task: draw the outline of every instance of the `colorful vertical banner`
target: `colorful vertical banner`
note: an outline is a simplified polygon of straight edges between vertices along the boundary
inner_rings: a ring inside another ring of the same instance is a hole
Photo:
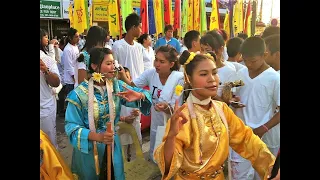
[[[200,31],[199,31],[201,35],[205,34],[207,31],[207,21],[205,1],[201,0],[200,1],[200,25],[201,23],[200,27]]]
[[[195,0],[188,0],[188,31],[192,30],[194,29],[193,20],[194,19],[193,16],[193,1]]]
[[[70,24],[70,28],[73,27],[74,27],[73,12],[73,5],[71,1],[69,4],[68,12],[69,10],[69,16]]]
[[[183,38],[188,31],[188,4],[189,0],[183,0],[182,7],[183,5],[182,12],[182,17],[181,15],[182,19],[181,28],[182,30],[181,35]]]
[[[180,20],[181,22],[180,16],[181,18],[181,0],[175,0],[175,4],[174,19],[174,29],[177,29],[178,31],[178,34],[180,34],[179,32],[181,32],[180,25],[181,27],[181,23]]]
[[[122,0],[120,1],[121,5],[121,9],[122,21],[123,32],[126,32],[125,27],[125,20],[127,16],[133,12],[132,1],[133,0]],[[109,2],[110,3],[113,1]]]
[[[142,26],[142,32],[144,33],[148,33],[148,26],[149,28],[148,19],[148,7],[147,5],[148,1],[146,0],[141,0],[140,7],[140,14]]]
[[[118,35],[120,35],[121,38],[120,25],[119,14],[119,10],[118,1],[116,0],[114,1],[110,1],[108,5],[109,13],[109,18],[108,16],[109,21],[108,21],[110,33],[111,36],[115,37]]]
[[[200,0],[193,0],[193,14],[194,30],[201,32],[200,31]]]
[[[243,32],[243,22],[244,24],[243,17],[243,0],[238,0],[235,5],[234,8],[234,34],[236,35],[241,32]]]
[[[87,0],[77,0],[75,1],[74,2],[74,11],[73,15],[74,19],[74,27],[79,33],[79,34],[83,33],[86,28],[87,30],[87,19],[88,11],[86,11],[87,7],[85,7],[87,3],[84,2]]]
[[[226,32],[227,35],[230,39],[230,27],[229,18],[230,16],[228,10],[227,11],[227,12],[225,16],[224,23],[224,27],[223,28]]]
[[[163,23],[163,18],[161,9],[163,9],[161,1],[163,0],[154,0],[154,19],[156,20],[155,23],[156,31],[156,35],[157,35],[163,32],[164,28]]]
[[[170,19],[171,17],[170,16],[169,3],[170,5],[169,0],[165,0],[163,1],[164,5],[164,16],[165,26],[169,24],[170,24]]]
[[[246,14],[245,22],[245,26],[244,33],[246,33],[248,36],[249,38],[251,35],[251,22],[252,16],[251,9],[252,11],[251,5],[251,1],[249,1],[248,4]]]
[[[148,20],[149,24],[149,34],[154,34],[156,33],[155,20],[154,11],[153,4],[153,0],[148,0],[148,18],[149,22]]]
[[[217,29],[219,29],[219,12],[217,0],[212,0],[212,10],[210,18],[210,30]]]
[[[234,25],[233,20],[233,11],[234,7],[233,9],[234,5],[233,0],[229,0],[228,6],[229,12],[229,20],[230,34],[229,38],[233,38],[234,36],[234,34],[233,23]]]

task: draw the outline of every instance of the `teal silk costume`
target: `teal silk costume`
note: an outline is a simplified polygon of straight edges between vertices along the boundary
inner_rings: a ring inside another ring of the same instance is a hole
[[[78,87],[71,91],[66,100],[69,102],[66,112],[65,121],[65,130],[73,147],[73,153],[71,170],[75,177],[75,179],[90,180],[99,179],[99,175],[96,175],[93,147],[93,142],[87,138],[90,132],[88,118],[88,81],[84,80]],[[131,87],[122,81],[113,78],[113,97],[115,106],[116,116],[114,122],[114,128],[120,119],[120,113],[121,105],[124,105],[128,107],[139,108],[142,113],[146,115],[150,114],[151,102],[152,102],[150,93],[147,91],[139,88]],[[107,90],[104,90],[103,98],[100,91],[94,86],[94,121],[97,133],[106,132],[106,122],[110,122],[109,115],[109,110]],[[113,166],[114,178],[117,180],[125,180],[121,146],[119,137],[115,131],[114,142],[114,151]],[[141,106],[140,101],[128,102],[114,94],[125,91],[124,86],[137,92],[141,92],[146,96],[145,101],[141,100]],[[101,167],[105,160],[104,156],[105,148],[105,144],[97,142],[98,155],[99,159],[99,167]]]

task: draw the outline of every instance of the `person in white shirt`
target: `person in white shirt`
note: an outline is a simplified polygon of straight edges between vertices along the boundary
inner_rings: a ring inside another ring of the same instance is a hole
[[[56,136],[56,100],[55,96],[52,91],[52,87],[58,87],[60,84],[59,73],[55,59],[52,58],[42,49],[48,45],[48,35],[45,31],[40,29],[40,129],[44,131],[50,138],[51,142],[57,147]]]
[[[66,94],[67,94],[74,89],[75,77],[74,79],[75,70],[74,68],[79,54],[79,50],[77,46],[77,44],[79,41],[79,34],[76,29],[72,28],[70,28],[68,32],[68,43],[65,47],[63,53],[62,59],[64,67],[64,76],[65,90]]]
[[[115,42],[113,46],[113,55],[115,59],[116,60],[123,66],[128,68],[130,71],[132,79],[134,79],[138,77],[144,72],[143,53],[143,48],[139,43],[134,41],[134,38],[138,38],[142,32],[141,27],[142,27],[140,18],[137,14],[133,13],[128,16],[127,17],[125,21],[125,27],[127,32],[126,37],[122,39]]]
[[[266,48],[267,53],[266,62],[268,64],[275,70],[279,73],[280,73],[280,34],[274,34],[276,35],[272,35],[265,38]]]
[[[151,38],[149,34],[142,34],[137,40],[143,47],[143,55],[144,67],[144,71],[148,70],[149,69],[153,68],[153,65],[155,57],[154,51],[151,46],[152,40],[151,42]]]
[[[200,38],[201,40],[200,34],[199,32],[195,30],[190,30],[192,31],[188,31],[185,35],[184,39],[183,40],[184,44],[187,48],[189,52],[193,52],[196,53],[200,51],[201,50],[200,43]]]
[[[241,44],[242,44],[244,40],[240,38],[236,37],[233,38],[229,39],[226,46],[229,59],[228,57],[228,62],[231,62],[235,67],[237,72],[242,68],[246,67],[245,66],[237,62],[240,61],[241,55],[240,50]]]
[[[79,35],[79,41],[77,45],[80,52],[82,50],[86,41],[87,40],[85,40],[83,35]]]
[[[64,47],[66,46],[67,41],[67,37],[62,37],[62,38],[59,43],[59,50],[61,61],[61,62],[57,64],[57,65],[59,72],[60,77],[60,81],[63,87],[62,88],[58,94],[58,101],[57,108],[57,112],[59,115],[60,116],[64,116],[65,110],[65,101],[66,95],[65,91],[64,74],[64,68],[62,59]]]
[[[143,47],[137,42],[134,41],[134,38],[138,38],[142,31],[141,27],[142,29],[141,19],[137,14],[133,13],[130,14],[130,15],[126,17],[125,23],[125,27],[127,32],[125,37],[122,39],[114,42],[112,49],[114,59],[118,61],[121,65],[128,68],[130,72],[131,78],[134,79],[138,78],[144,71],[143,51]],[[141,130],[139,125],[137,132],[138,137],[141,137]],[[141,118],[141,112],[137,117],[136,121],[140,122]]]
[[[213,98],[216,100],[222,101],[228,104],[231,103],[226,99],[222,99],[222,91],[225,83],[232,82],[233,82],[239,79],[236,72],[235,68],[232,68],[225,63],[227,62],[222,60],[222,56],[221,54],[223,47],[221,47],[217,39],[215,38],[210,34],[205,34],[205,35],[201,37],[200,42],[201,48],[201,52],[202,54],[209,53],[212,55],[215,61],[216,66],[218,69],[218,73],[220,80],[220,84],[218,87],[217,96]],[[218,54],[215,53],[218,52]]]
[[[183,86],[184,82],[183,73],[178,71],[178,59],[177,57],[178,53],[173,46],[160,46],[156,53],[156,57],[154,63],[154,68],[148,70],[144,72],[137,78],[133,79],[133,81],[129,81],[122,70],[122,80],[133,87],[136,86],[141,88],[146,86],[150,86],[150,91],[152,95],[153,106],[151,108],[151,116],[150,139],[150,159],[154,160],[153,159],[153,154],[155,147],[156,135],[158,126],[164,126],[164,117],[166,121],[171,115],[171,111],[173,114],[173,108],[176,100],[178,99],[181,106],[182,102],[182,96],[178,97],[175,93],[175,87],[179,84]]]
[[[228,58],[225,46],[225,42],[221,34],[216,30],[213,30],[208,32],[205,34],[210,34],[214,38],[216,42],[214,47],[215,47],[214,51],[217,56],[217,58],[221,60],[223,62],[228,66],[235,70],[236,70],[235,66],[230,62],[227,61]],[[226,55],[223,55],[224,54]]]
[[[88,79],[88,68],[90,55],[89,54],[90,50],[95,47],[101,47],[101,48],[105,46],[105,42],[107,35],[107,33],[105,29],[99,26],[92,26],[88,31],[86,38],[86,42],[83,48],[80,53],[75,66],[75,71],[74,75],[75,81],[74,87],[76,87],[82,82],[86,79]]]
[[[109,49],[112,50],[113,42],[113,40],[109,37],[111,36],[107,35],[106,38],[105,46],[104,47]]]
[[[107,44],[112,48],[114,42],[112,38],[112,36],[107,36],[107,39],[109,39],[109,41],[107,41],[106,45]]]
[[[243,120],[246,125],[252,128],[254,133],[260,137],[266,144],[271,152],[276,156],[280,145],[280,75],[264,61],[267,55],[265,41],[259,37],[249,37],[242,44],[240,51],[247,67],[239,70],[238,74],[244,82],[244,86],[238,88],[236,94],[241,98],[241,102],[247,107],[235,109],[235,113],[239,118]],[[233,178],[235,179],[244,180],[259,179],[259,178],[252,168],[250,161],[244,159],[238,154],[231,150],[230,156],[231,160],[231,167],[233,171]],[[279,111],[275,113],[276,109]]]

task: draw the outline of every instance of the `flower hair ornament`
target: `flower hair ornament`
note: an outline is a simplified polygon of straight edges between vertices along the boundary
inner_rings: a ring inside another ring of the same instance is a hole
[[[100,73],[95,72],[92,74],[92,78],[95,82],[99,83],[102,82],[104,82],[103,77],[104,79],[104,75]]]

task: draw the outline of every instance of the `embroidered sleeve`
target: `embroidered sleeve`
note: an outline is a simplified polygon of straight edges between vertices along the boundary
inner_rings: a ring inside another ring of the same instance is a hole
[[[269,169],[275,162],[275,158],[269,150],[264,142],[257,136],[253,132],[251,128],[245,125],[241,119],[237,117],[229,107],[223,102],[223,110],[225,114],[229,126],[230,146],[234,150],[244,158],[250,160],[254,168],[259,174],[261,179],[265,179],[268,175]]]
[[[69,102],[66,110],[65,121],[65,130],[69,138],[69,140],[73,147],[76,148],[82,152],[88,154],[88,153],[92,148],[92,143],[89,143],[89,139],[88,138],[90,130],[89,129],[85,127],[83,120],[84,119],[83,114],[81,110],[80,100],[76,97],[76,94],[73,90],[69,95],[67,99],[68,103]]]

